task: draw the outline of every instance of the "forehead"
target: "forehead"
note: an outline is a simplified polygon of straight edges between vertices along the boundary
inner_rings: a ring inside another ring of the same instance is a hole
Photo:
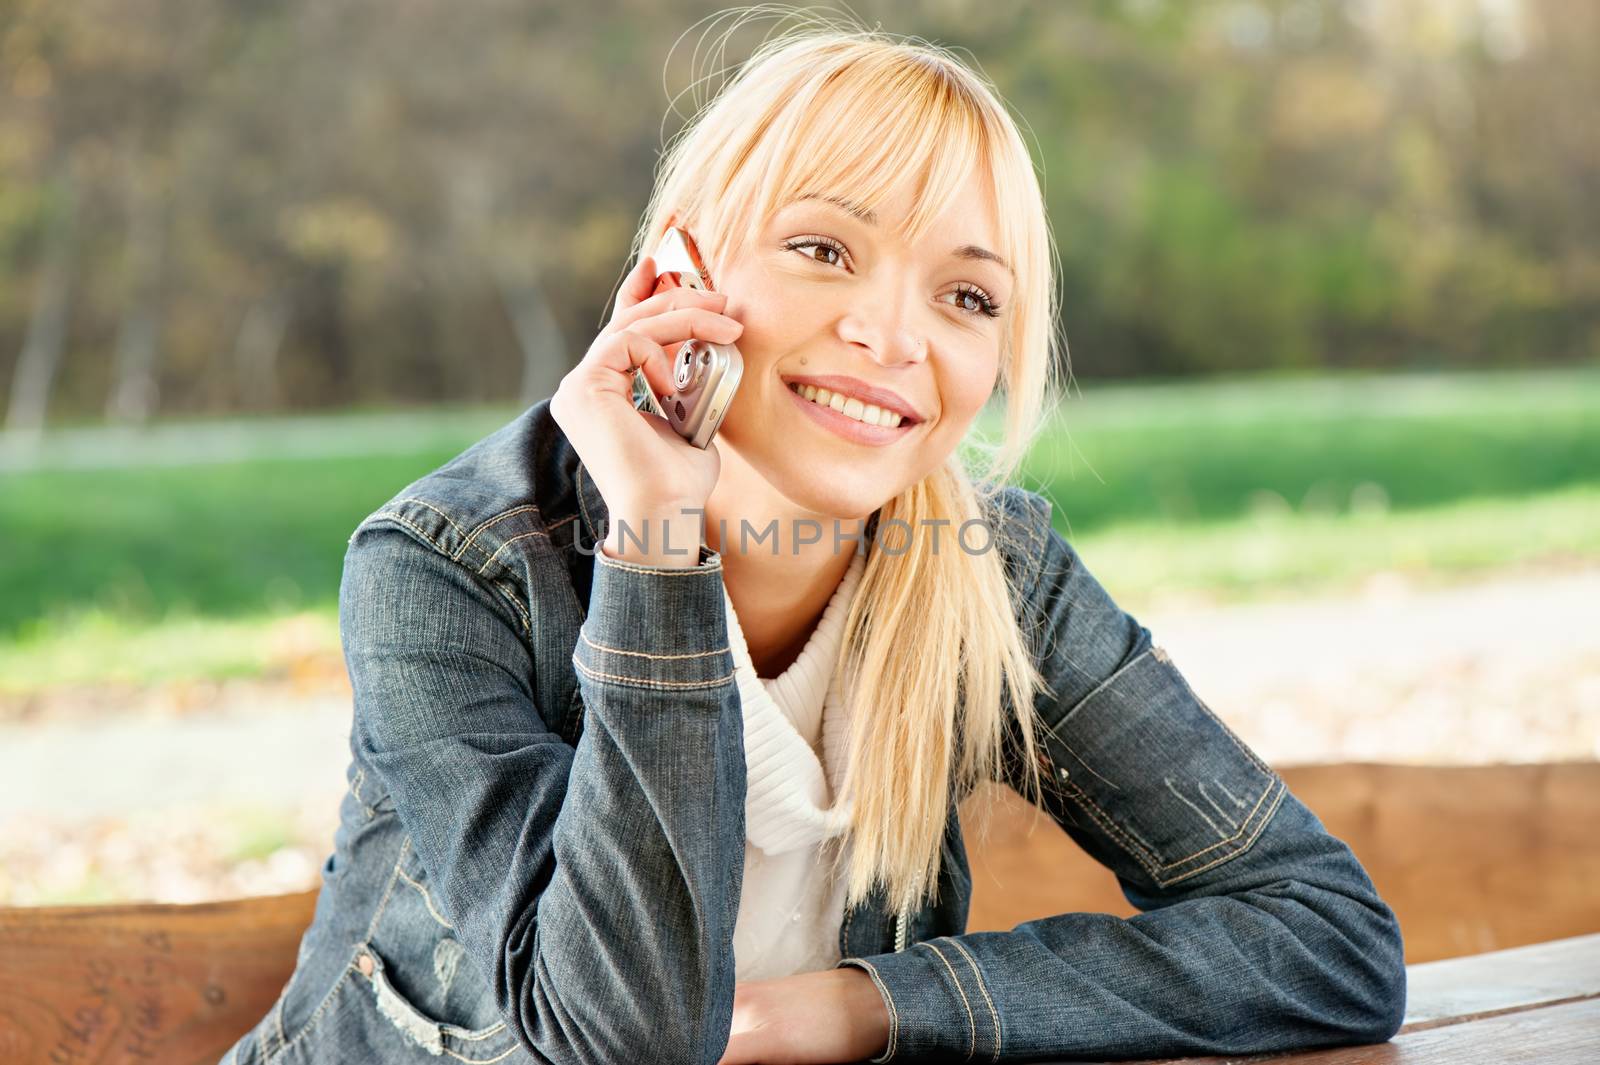
[[[919,190],[910,178],[903,179],[871,199],[852,195],[847,191],[819,188],[799,192],[778,207],[774,214],[776,219],[809,209],[845,213],[866,225],[912,242],[968,245],[1002,254],[993,185],[974,167],[957,187],[953,196],[935,213],[928,215],[923,233],[911,233],[908,226],[920,205]]]

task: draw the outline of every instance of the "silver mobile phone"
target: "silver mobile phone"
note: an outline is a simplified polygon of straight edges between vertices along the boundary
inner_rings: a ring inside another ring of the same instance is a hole
[[[643,373],[634,373],[634,383],[653,412],[666,419],[680,436],[702,450],[710,444],[727,412],[742,377],[743,358],[736,346],[694,339],[681,344],[673,360],[673,391],[658,397]],[[657,276],[656,293],[679,286],[715,292],[691,236],[681,228],[668,228],[653,256]]]

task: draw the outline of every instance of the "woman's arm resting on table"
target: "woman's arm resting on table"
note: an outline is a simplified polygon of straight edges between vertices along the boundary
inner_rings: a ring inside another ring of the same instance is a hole
[[[840,961],[872,972],[894,1021],[884,1061],[935,1052],[995,1061],[1039,1055],[1100,1058],[1239,1053],[1387,1040],[1398,1030],[1405,1008],[1405,972],[1399,924],[1352,853],[1204,706],[1147,630],[1116,606],[1061,536],[1050,529],[1043,562],[1029,595],[1049,641],[1039,666],[1056,695],[1040,697],[1046,808],[1071,838],[1116,874],[1126,896],[1142,912],[1131,918],[1073,912],[1022,924],[1007,932],[980,932],[917,943],[903,952]],[[1015,743],[1009,751],[1008,780],[1022,790]]]

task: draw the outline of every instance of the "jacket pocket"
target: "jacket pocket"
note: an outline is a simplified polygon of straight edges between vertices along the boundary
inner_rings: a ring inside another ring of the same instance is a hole
[[[356,961],[381,1013],[405,1034],[435,1054],[441,1044],[457,1043],[479,1048],[492,1044],[501,1051],[515,1042],[497,1009],[489,983],[455,934],[455,928],[434,897],[428,877],[407,837],[402,843],[380,906],[374,915]],[[467,1060],[477,1060],[476,1049]],[[363,951],[371,960],[361,961]]]
[[[1080,701],[1045,736],[1055,789],[1088,817],[1074,822],[1084,831],[1130,857],[1137,867],[1117,870],[1133,875],[1141,871],[1158,887],[1167,887],[1212,869],[1250,848],[1286,793],[1283,780],[1253,753],[1196,695],[1162,648],[1152,646],[1139,653]]]
[[[396,986],[393,969],[380,953],[369,944],[358,947],[352,963],[353,975],[366,994],[362,996],[376,1012],[377,1029],[386,1034],[364,1041],[368,1047],[382,1046],[387,1039],[397,1037],[431,1055],[444,1056],[470,1063],[500,1062],[511,1058],[519,1043],[503,1020],[478,1028],[468,1028],[446,1022],[421,1009]]]

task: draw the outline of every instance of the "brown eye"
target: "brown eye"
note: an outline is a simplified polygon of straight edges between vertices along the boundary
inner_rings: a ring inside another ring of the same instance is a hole
[[[983,291],[972,286],[963,285],[954,291],[944,295],[956,297],[951,304],[969,314],[980,314],[991,318],[999,316],[999,307]]]
[[[784,249],[798,252],[818,263],[823,265],[847,267],[847,254],[843,246],[830,239],[821,237],[795,238],[784,243]]]

